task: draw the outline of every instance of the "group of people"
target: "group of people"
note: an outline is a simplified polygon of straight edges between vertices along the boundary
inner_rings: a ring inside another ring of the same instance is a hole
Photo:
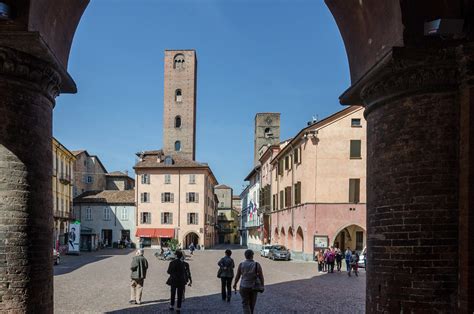
[[[262,267],[259,263],[253,260],[254,254],[253,250],[246,250],[244,254],[246,259],[240,263],[234,276],[235,263],[231,257],[232,251],[226,249],[224,257],[219,260],[217,264],[219,267],[218,276],[221,280],[222,301],[230,302],[232,294],[231,286],[234,278],[233,290],[237,291],[237,285],[240,280],[240,286],[239,291],[242,299],[243,313],[248,314],[253,313],[256,304],[258,292],[263,292],[264,288],[264,279]],[[184,300],[185,290],[186,285],[192,286],[192,279],[189,264],[185,261],[182,251],[178,250],[175,252],[176,258],[170,262],[167,272],[169,277],[166,283],[171,287],[171,291],[170,310],[174,311],[176,302],[176,312],[180,313],[181,307]],[[138,249],[132,260],[131,267],[131,293],[130,304],[141,304],[142,291],[148,267],[148,262],[143,253],[143,249]]]
[[[318,250],[315,255],[315,259],[318,264],[318,271],[319,273],[323,272],[334,273],[334,269],[335,265],[338,272],[340,272],[342,268],[342,261],[345,260],[346,264],[346,269],[350,277],[352,270],[358,277],[358,268],[359,254],[355,251],[351,251],[349,247],[347,249],[344,253],[339,248],[331,247],[330,249]]]

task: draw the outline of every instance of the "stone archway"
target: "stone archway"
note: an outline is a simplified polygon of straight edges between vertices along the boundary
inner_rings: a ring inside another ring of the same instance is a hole
[[[283,243],[279,243],[279,244],[287,246],[287,239],[285,231],[285,230],[282,226],[280,233],[280,239],[283,240],[279,242],[285,242]]]
[[[273,241],[274,242],[270,244],[279,244],[280,237],[279,236],[278,227],[276,227],[274,231]]]
[[[196,248],[199,243],[199,235],[195,232],[188,232],[183,239],[183,249],[187,249],[192,242]]]
[[[356,224],[348,224],[338,229],[338,231],[334,234],[332,238],[331,245],[336,247],[344,251],[348,246],[351,250],[362,251],[366,245],[366,230],[362,227]]]

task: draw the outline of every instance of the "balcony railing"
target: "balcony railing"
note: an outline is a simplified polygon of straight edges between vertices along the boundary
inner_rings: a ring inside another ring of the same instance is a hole
[[[260,222],[256,220],[254,220],[250,221],[244,222],[244,226],[247,228],[251,228],[260,227]]]
[[[72,211],[58,210],[54,210],[53,215],[56,218],[74,219],[73,215]]]
[[[233,233],[234,231],[234,229],[230,228],[222,228],[217,232],[222,233]]]
[[[63,173],[59,173],[58,175],[60,182],[64,184],[68,184],[71,183],[71,176],[68,174]]]

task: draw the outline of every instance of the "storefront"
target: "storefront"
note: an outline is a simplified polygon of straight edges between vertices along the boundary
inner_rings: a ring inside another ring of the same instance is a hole
[[[136,232],[136,237],[138,237],[142,247],[160,248],[163,245],[175,237],[175,230],[171,228],[138,228]]]

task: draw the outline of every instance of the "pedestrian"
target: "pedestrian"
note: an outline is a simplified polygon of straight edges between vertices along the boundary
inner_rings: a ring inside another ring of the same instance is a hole
[[[324,251],[324,255],[322,256],[324,256],[323,271],[326,272],[328,271],[328,259],[329,249],[325,249]]]
[[[357,252],[356,251],[352,251],[351,259],[350,261],[351,267],[348,273],[349,277],[351,276],[351,270],[353,269],[356,276],[358,276],[358,266],[359,256]]]
[[[221,292],[222,300],[225,301],[230,302],[231,298],[231,292],[232,294],[231,288],[232,280],[234,276],[234,270],[235,266],[234,261],[231,257],[232,251],[228,249],[225,252],[225,256],[219,260],[218,265],[219,267],[218,276],[221,280]]]
[[[340,249],[338,248],[336,251],[336,259],[337,271],[340,272],[342,267],[342,263],[343,255]]]
[[[253,260],[254,254],[252,250],[248,249],[244,253],[246,260],[240,263],[237,270],[233,287],[235,291],[240,278],[240,294],[242,299],[243,313],[246,314],[253,314],[255,307],[257,299],[257,295],[258,291],[263,292],[264,282],[263,269],[262,271],[261,265]]]
[[[322,251],[323,250],[318,250],[316,254],[316,260],[318,264],[318,272],[321,273],[323,272],[324,259],[324,255]]]
[[[191,275],[190,268],[189,264],[185,261],[185,257],[183,253],[183,257],[180,259],[183,261],[185,269],[186,281],[186,283],[190,288],[192,285],[192,279]],[[185,297],[185,289],[186,285],[185,285],[183,289],[183,296],[182,300],[184,303]]]
[[[142,292],[148,266],[147,259],[143,255],[143,249],[138,249],[135,256],[133,257],[131,265],[131,297],[129,303],[132,304],[141,304]]]
[[[352,253],[352,252],[348,246],[347,249],[345,252],[346,271],[349,272],[350,272],[351,268],[350,264]]]
[[[328,252],[327,257],[328,267],[328,271],[329,273],[333,273],[334,272],[334,268],[335,256],[334,247],[332,247]]]
[[[192,256],[195,249],[195,247],[194,243],[191,243],[189,246],[190,253]]]
[[[183,253],[178,249],[175,254],[176,255],[176,259],[170,262],[167,272],[170,276],[166,283],[171,286],[171,291],[170,310],[174,310],[176,295],[177,293],[177,305],[176,312],[180,313],[182,302],[184,288],[187,282],[187,279],[185,262],[182,261]]]

